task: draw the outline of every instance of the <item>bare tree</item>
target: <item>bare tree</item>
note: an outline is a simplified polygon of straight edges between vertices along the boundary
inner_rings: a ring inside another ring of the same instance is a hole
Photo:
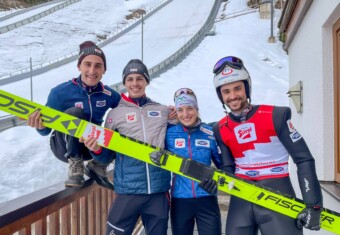
[[[261,0],[248,0],[247,5],[250,7],[255,7],[259,6],[259,5],[261,2]]]
[[[50,0],[0,0],[0,10],[7,10],[15,8],[21,8],[28,7],[34,5],[40,4],[45,2],[52,1]]]

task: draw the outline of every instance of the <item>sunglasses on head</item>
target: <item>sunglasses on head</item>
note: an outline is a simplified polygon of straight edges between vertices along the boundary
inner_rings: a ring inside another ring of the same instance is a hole
[[[174,102],[177,98],[178,97],[183,94],[186,94],[194,96],[196,98],[195,94],[194,93],[191,89],[187,88],[182,88],[178,90],[177,90],[174,95]]]
[[[216,63],[213,69],[213,73],[216,74],[220,73],[222,71],[226,64],[227,64],[232,67],[237,69],[241,69],[245,66],[243,66],[243,61],[240,59],[236,57],[232,56],[228,56],[221,59]]]

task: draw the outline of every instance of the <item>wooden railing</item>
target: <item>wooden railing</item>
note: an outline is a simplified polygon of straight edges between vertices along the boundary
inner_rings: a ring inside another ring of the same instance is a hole
[[[7,235],[15,234],[22,235],[29,235],[33,234],[38,235],[60,235],[75,235],[79,234],[90,235],[100,235],[105,233],[107,214],[110,206],[115,196],[114,192],[99,186],[91,180],[87,180],[83,186],[79,188],[75,187],[65,188],[64,183],[57,184],[5,203],[0,204],[0,235]]]

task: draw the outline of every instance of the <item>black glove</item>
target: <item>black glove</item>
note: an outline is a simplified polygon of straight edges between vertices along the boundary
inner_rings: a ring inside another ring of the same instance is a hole
[[[299,214],[297,218],[297,226],[299,229],[303,229],[301,228],[304,227],[311,230],[320,230],[321,216],[322,208],[319,206],[315,206],[313,207],[307,207],[301,212]]]
[[[209,179],[204,178],[199,184],[200,187],[204,189],[204,190],[210,194],[215,195],[217,191],[217,184],[215,180]]]

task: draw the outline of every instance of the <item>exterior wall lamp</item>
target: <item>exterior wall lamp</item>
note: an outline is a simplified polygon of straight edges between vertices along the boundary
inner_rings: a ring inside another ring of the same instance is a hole
[[[303,109],[303,102],[302,97],[303,95],[302,90],[303,88],[302,81],[299,81],[298,83],[289,89],[287,93],[289,98],[291,98],[296,109],[297,113],[302,113]]]

